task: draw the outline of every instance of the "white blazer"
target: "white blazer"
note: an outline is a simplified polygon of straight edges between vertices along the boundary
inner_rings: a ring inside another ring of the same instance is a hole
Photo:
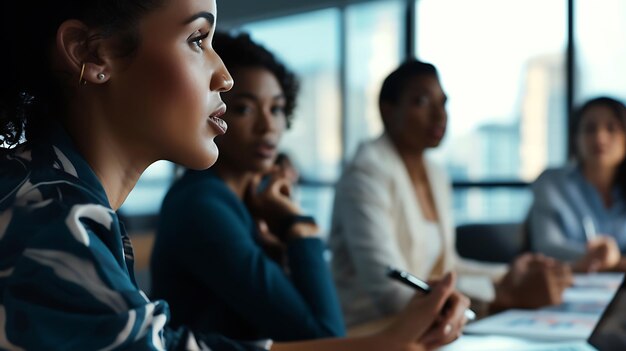
[[[332,269],[347,325],[351,326],[383,317],[398,312],[414,294],[413,290],[389,279],[385,275],[388,265],[404,269],[424,279],[437,278],[432,275],[436,262],[425,262],[430,247],[424,235],[426,223],[406,168],[395,148],[387,136],[383,135],[377,139],[361,144],[354,159],[346,168],[336,188],[329,244],[333,254]],[[489,281],[484,287],[492,289],[491,280],[500,278],[506,270],[506,266],[467,261],[459,258],[455,248],[455,228],[452,211],[451,184],[445,171],[427,159],[426,168],[439,217],[439,223],[442,242],[441,272],[454,270],[460,273],[487,276]],[[492,290],[482,296],[493,296]]]

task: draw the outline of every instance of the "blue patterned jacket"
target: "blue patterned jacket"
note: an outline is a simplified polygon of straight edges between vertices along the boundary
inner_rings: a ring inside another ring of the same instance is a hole
[[[118,349],[141,350],[261,350],[253,346],[237,342],[215,335],[196,335],[184,327],[174,331],[166,327],[169,316],[168,304],[163,301],[150,301],[135,283],[133,268],[133,254],[129,239],[115,212],[111,209],[103,187],[87,163],[76,150],[68,136],[60,127],[51,131],[50,142],[21,146],[0,154],[0,350],[109,350]]]

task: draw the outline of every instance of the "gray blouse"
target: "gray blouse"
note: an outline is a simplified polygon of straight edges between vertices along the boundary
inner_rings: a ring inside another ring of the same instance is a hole
[[[569,165],[563,168],[547,170],[533,184],[534,201],[529,212],[528,225],[531,247],[534,251],[543,253],[561,260],[570,261],[577,260],[585,254],[587,237],[595,235],[608,235],[614,237],[622,253],[626,252],[626,206],[623,195],[619,187],[613,189],[613,205],[609,208],[605,207],[598,191],[585,179],[580,168],[576,165]]]

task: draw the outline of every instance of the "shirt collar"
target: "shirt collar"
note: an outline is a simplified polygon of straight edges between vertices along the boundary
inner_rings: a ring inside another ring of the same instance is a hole
[[[59,125],[52,127],[49,139],[53,147],[53,151],[57,158],[53,161],[53,166],[80,180],[98,199],[102,205],[110,208],[110,203],[101,182],[85,159],[78,151],[70,136],[63,127]]]

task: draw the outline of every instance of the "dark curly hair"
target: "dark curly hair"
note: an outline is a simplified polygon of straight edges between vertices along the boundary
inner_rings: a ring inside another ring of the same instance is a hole
[[[136,28],[138,21],[143,15],[163,5],[166,0],[37,0],[31,1],[3,0],[0,5],[0,41],[2,48],[0,71],[0,143],[10,147],[22,142],[45,137],[50,125],[66,113],[69,92],[68,84],[79,77],[70,77],[64,72],[53,71],[52,67],[53,59],[51,55],[55,40],[57,30],[64,21],[71,19],[79,20],[98,32],[90,40],[104,37],[119,36],[119,56],[131,55],[141,42]]]
[[[232,34],[222,32],[216,32],[214,37],[213,44],[214,49],[218,53],[229,70],[235,70],[242,67],[260,67],[269,70],[277,79],[280,85],[286,100],[285,109],[285,114],[287,121],[287,128],[291,125],[294,110],[296,106],[296,99],[299,89],[299,83],[295,75],[267,49],[253,41],[247,33]]]

